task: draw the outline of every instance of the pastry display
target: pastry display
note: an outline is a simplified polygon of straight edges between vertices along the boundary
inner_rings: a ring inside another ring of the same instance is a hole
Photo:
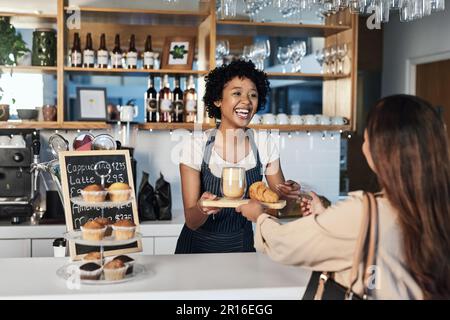
[[[111,281],[123,279],[125,275],[128,268],[128,267],[125,263],[120,260],[111,260],[111,261],[105,264],[103,268],[105,280]]]
[[[84,264],[79,267],[80,275],[80,279],[83,280],[99,280],[101,276],[102,271],[102,267],[98,264],[96,263],[90,262]]]
[[[271,203],[275,203],[279,201],[279,197],[278,194],[269,189],[264,182],[260,181],[252,184],[249,189],[249,195],[251,199],[254,199],[262,202]]]
[[[124,220],[119,220],[115,223],[112,225],[114,236],[116,240],[125,240],[133,238],[135,234],[136,226],[133,221],[126,219],[122,219]]]
[[[126,255],[118,255],[120,256],[116,256],[113,260],[119,260],[121,261],[128,267],[126,272],[127,276],[128,274],[132,274],[133,271],[134,259]]]
[[[82,197],[84,201],[89,202],[93,202],[93,203],[97,202],[101,202],[105,201],[107,193],[103,188],[101,185],[95,184],[91,184],[93,185],[89,185],[80,191]]]
[[[100,252],[91,252],[87,254],[81,259],[85,262],[92,262],[96,263],[101,264],[101,256]]]
[[[103,239],[106,231],[106,226],[97,222],[93,220],[86,222],[82,227],[81,225],[82,237],[85,240],[92,240],[96,241],[101,240]]]
[[[125,201],[129,200],[129,199],[131,195],[131,189],[129,185],[125,183],[119,182],[115,183],[114,183],[109,186],[108,191],[109,199],[114,202],[118,202]]]

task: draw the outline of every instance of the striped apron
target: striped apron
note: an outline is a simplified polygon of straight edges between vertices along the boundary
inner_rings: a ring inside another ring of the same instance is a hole
[[[236,212],[234,208],[225,208],[220,210],[217,214],[208,216],[206,222],[196,230],[189,229],[185,223],[178,240],[175,252],[176,254],[187,253],[215,253],[238,252],[255,252],[254,245],[252,223],[240,214]],[[221,178],[215,176],[209,168],[209,164],[217,130],[215,128],[210,134],[206,143],[205,150],[200,172],[201,180],[201,194],[207,191],[218,196],[222,197],[220,185]],[[246,132],[249,138],[250,145],[257,162],[255,167],[246,171],[246,179],[247,187],[245,198],[248,198],[248,187],[255,182],[262,180],[262,164],[260,160],[259,153],[255,143],[252,130],[247,130]]]

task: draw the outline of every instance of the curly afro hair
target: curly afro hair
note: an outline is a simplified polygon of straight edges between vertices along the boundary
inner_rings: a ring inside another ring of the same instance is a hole
[[[226,84],[235,77],[243,78],[247,78],[255,84],[258,94],[258,102],[257,111],[262,110],[264,107],[267,100],[267,96],[270,86],[266,73],[257,69],[252,61],[236,60],[229,64],[218,67],[211,71],[209,73],[205,78],[206,84],[206,90],[203,100],[209,117],[212,118],[221,119],[221,113],[220,108],[216,107],[214,103],[222,99],[222,91]]]

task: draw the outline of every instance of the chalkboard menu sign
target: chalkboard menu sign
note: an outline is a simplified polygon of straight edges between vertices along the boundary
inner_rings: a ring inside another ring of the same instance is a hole
[[[85,223],[98,217],[102,217],[110,219],[112,223],[124,219],[130,219],[135,223],[139,232],[139,224],[134,186],[129,150],[103,150],[101,151],[72,151],[60,152],[59,157],[61,172],[61,180],[64,202],[64,206],[67,228],[68,232],[79,230]],[[101,203],[89,203],[74,201],[80,199],[81,190],[90,185],[99,184],[103,184],[106,188],[112,184],[119,182],[128,184],[131,189],[132,198],[128,203],[117,206],[105,206]],[[130,244],[117,246],[107,246],[103,247],[105,256],[142,251],[142,245],[140,240]],[[75,244],[70,241],[70,255],[73,260],[79,259],[85,254],[94,251],[99,251],[101,248],[85,245]]]

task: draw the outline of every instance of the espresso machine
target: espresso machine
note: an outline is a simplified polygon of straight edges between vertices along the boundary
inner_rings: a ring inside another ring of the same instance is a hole
[[[9,131],[0,131],[0,136],[23,135],[24,145],[0,145],[0,220],[10,220],[17,223],[28,218],[33,214],[38,195],[33,189],[32,182],[32,174],[30,170],[33,159],[32,143],[39,142],[39,133],[33,130]],[[38,152],[40,150],[33,150]]]

